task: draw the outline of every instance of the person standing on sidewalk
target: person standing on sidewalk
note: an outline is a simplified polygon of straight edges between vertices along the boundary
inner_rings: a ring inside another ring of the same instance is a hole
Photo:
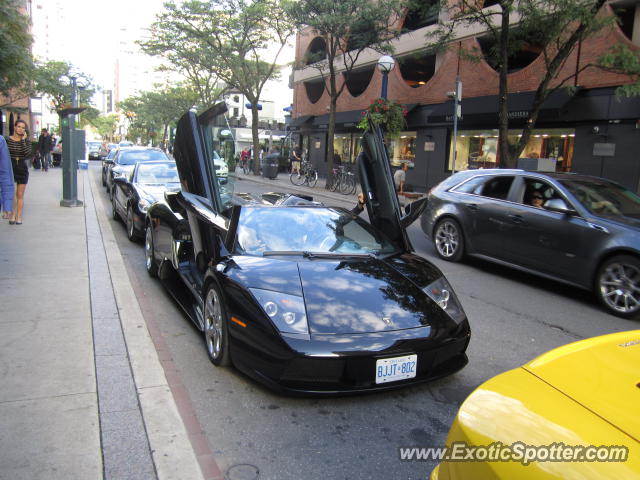
[[[6,140],[3,136],[0,136],[0,211],[2,211],[3,219],[8,219],[11,217],[13,208],[13,200],[15,188],[11,160]]]
[[[29,172],[27,160],[31,155],[31,147],[26,130],[27,124],[22,120],[17,120],[14,125],[14,134],[7,138],[7,144],[11,158],[14,180],[16,185],[13,209],[9,224],[22,225],[22,213],[24,202],[24,194],[29,176]]]
[[[38,141],[38,149],[40,153],[42,165],[42,170],[47,171],[51,163],[51,153],[53,146],[52,138],[49,134],[46,128],[42,128]]]
[[[297,173],[300,177],[301,156],[301,152],[300,147],[296,146],[291,150],[289,159],[291,164],[291,169],[290,173]]]

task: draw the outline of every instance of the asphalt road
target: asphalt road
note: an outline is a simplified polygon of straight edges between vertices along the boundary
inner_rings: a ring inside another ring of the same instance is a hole
[[[181,312],[159,283],[145,274],[143,245],[127,241],[123,224],[115,225],[119,246],[132,281],[142,293],[141,306],[145,318],[153,319],[160,328],[217,461],[230,480],[266,479],[270,480],[361,479],[425,479],[434,466],[433,462],[403,462],[399,460],[398,448],[404,446],[441,446],[460,404],[473,389],[492,376],[516,367],[550,349],[580,339],[607,333],[640,328],[637,322],[623,320],[604,313],[587,292],[479,261],[454,264],[439,260],[416,223],[408,230],[416,251],[439,266],[455,289],[470,320],[472,331],[468,365],[457,374],[429,384],[386,393],[354,397],[323,399],[296,399],[273,394],[231,368],[216,368],[207,359],[201,334]],[[95,197],[100,214],[110,216],[108,197],[106,193]],[[265,191],[264,186],[243,180],[235,189],[256,192]],[[102,193],[98,164],[90,163],[91,179]]]

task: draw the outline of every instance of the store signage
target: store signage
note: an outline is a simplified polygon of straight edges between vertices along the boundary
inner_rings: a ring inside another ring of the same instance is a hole
[[[452,115],[448,115],[445,117],[445,121],[450,122],[452,122],[454,120],[454,116]],[[461,113],[458,118],[460,119],[458,120],[463,120],[464,117]]]
[[[530,116],[528,111],[510,111],[512,112],[508,112],[508,118],[511,119],[526,119]]]
[[[424,151],[432,152],[435,151],[435,142],[425,142],[424,147]]]
[[[594,143],[593,150],[593,156],[615,156],[615,143]]]
[[[321,143],[320,141],[316,141],[315,143],[315,147],[316,149],[320,149],[321,147]]]

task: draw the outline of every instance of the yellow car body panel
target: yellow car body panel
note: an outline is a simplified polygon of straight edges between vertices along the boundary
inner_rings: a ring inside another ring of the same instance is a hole
[[[640,479],[640,355],[640,330],[608,335],[578,342],[550,351],[520,368],[506,372],[491,379],[476,389],[462,405],[448,435],[447,443],[449,447],[455,442],[464,442],[471,446],[487,446],[495,442],[508,446],[520,442],[530,446],[541,446],[559,444],[574,446],[620,446],[628,448],[628,459],[623,462],[600,462],[534,461],[526,465],[517,461],[444,461],[432,472],[431,480],[504,479],[530,480],[565,479]]]

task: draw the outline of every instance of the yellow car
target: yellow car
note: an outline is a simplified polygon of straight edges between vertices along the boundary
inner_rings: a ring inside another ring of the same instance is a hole
[[[481,480],[504,479],[514,480],[579,479],[640,479],[640,329],[602,336],[573,343],[548,352],[521,367],[496,376],[478,387],[463,403],[451,428],[446,443],[447,448],[432,456],[442,455],[441,462],[431,474],[430,480]]]

